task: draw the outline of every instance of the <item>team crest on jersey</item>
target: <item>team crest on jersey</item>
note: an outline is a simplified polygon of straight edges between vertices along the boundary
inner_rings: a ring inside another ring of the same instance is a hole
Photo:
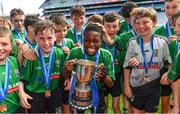
[[[58,60],[56,60],[56,66],[59,67],[60,67],[60,61]]]
[[[154,49],[154,57],[158,57],[158,49]]]

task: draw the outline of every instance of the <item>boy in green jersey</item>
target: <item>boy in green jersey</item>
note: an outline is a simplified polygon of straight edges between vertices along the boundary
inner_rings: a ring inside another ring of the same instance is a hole
[[[26,16],[24,22],[24,26],[27,33],[26,37],[25,38],[26,43],[28,44],[31,49],[35,48],[36,44],[35,40],[35,36],[33,27],[36,22],[40,20],[38,17],[29,15],[30,16]]]
[[[57,39],[55,45],[55,47],[62,49],[63,53],[64,52],[66,58],[70,53],[71,49],[74,48],[74,44],[72,40],[67,38],[65,38],[67,34],[67,30],[68,24],[66,21],[66,17],[63,15],[62,14],[58,16],[56,13],[56,18],[52,18],[52,22],[54,23],[56,28],[55,29],[55,34]],[[71,113],[70,111],[70,107],[68,103],[68,100],[64,98],[66,98],[67,97],[62,97],[63,107],[63,113]],[[68,95],[68,91],[66,87],[64,87],[61,93],[62,93],[62,96],[64,96]],[[66,86],[66,80],[64,84],[64,82],[63,78],[60,84],[62,84],[62,88],[65,84]]]
[[[19,87],[18,88],[19,77],[18,62],[16,58],[9,55],[12,49],[12,43],[11,34],[10,30],[9,30],[5,27],[4,26],[0,26],[0,113],[12,113],[14,112],[19,113],[23,111],[21,110],[20,112],[21,107],[20,109],[19,91],[18,93]]]
[[[69,73],[71,74],[72,69],[73,71],[74,60],[77,59],[86,59],[91,60],[96,62],[96,66],[98,66],[99,64],[98,70],[96,73],[96,77],[95,82],[96,82],[99,95],[98,99],[95,99],[91,102],[96,102],[94,106],[94,107],[98,105],[99,108],[95,111],[102,114],[105,110],[104,96],[104,92],[103,89],[105,85],[109,87],[111,87],[114,85],[113,81],[115,80],[114,71],[113,59],[112,56],[109,51],[108,51],[104,49],[100,48],[101,43],[101,39],[103,32],[102,33],[102,28],[96,24],[89,23],[86,27],[85,30],[84,35],[85,37],[84,42],[84,46],[78,47],[72,49],[70,54],[67,59],[65,68],[63,74],[64,77],[68,78],[67,75]],[[96,96],[94,93],[92,96]],[[102,64],[103,62],[103,66]]]
[[[84,27],[83,27],[85,23],[85,19],[86,15],[85,9],[84,7],[79,5],[74,5],[76,6],[72,6],[70,10],[71,15],[70,17],[73,22],[74,26],[74,27],[69,29],[67,32],[67,34],[66,38],[70,38],[74,42],[75,46],[79,46],[84,44],[83,43],[84,35],[83,36]]]
[[[134,7],[135,9],[137,6],[135,3],[130,1],[131,2],[126,2],[122,4],[121,9],[121,15],[122,15],[124,19],[120,21],[120,29],[117,34],[119,35],[125,32],[130,32],[128,31],[132,30],[132,27],[130,23],[130,14]]]
[[[176,46],[173,44],[176,44],[177,40],[177,36],[176,38],[175,34],[171,20],[172,15],[176,13],[176,12],[180,10],[180,1],[178,0],[165,0],[165,12],[168,19],[168,20],[165,24],[160,26],[155,29],[155,34],[164,36],[165,37],[166,37],[169,43],[168,47],[169,47],[170,54],[173,61],[175,60]],[[172,91],[170,85],[162,85],[161,88],[161,99],[162,109],[161,107],[162,111],[160,112],[164,113],[168,113],[170,109],[170,96]],[[167,64],[165,67],[165,71],[167,71]]]
[[[110,46],[106,44],[103,42],[101,47],[106,50],[110,51],[113,57],[113,63],[115,67],[115,73],[116,79],[114,83],[114,86],[112,88],[108,88],[107,86],[107,91],[105,93],[106,112],[107,114],[108,110],[108,94],[110,93],[112,96],[113,97],[112,102],[112,106],[115,113],[120,113],[119,103],[119,99],[122,92],[120,81],[122,79],[121,76],[122,72],[120,70],[119,63],[117,59],[118,57],[119,52],[115,46]],[[106,13],[103,17],[103,25],[106,31],[108,36],[113,40],[119,36],[117,36],[117,32],[118,32],[120,28],[119,25],[120,15],[118,13],[114,12],[108,12],[110,13]]]
[[[64,61],[64,56],[63,52],[59,49],[54,47],[54,43],[56,39],[54,32],[54,28],[55,28],[54,24],[48,21],[40,20],[34,25],[35,39],[38,45],[35,48],[36,55],[38,56],[38,59],[34,61],[28,60],[24,60],[24,68],[22,71],[22,75],[20,85],[19,83],[21,105],[25,108],[26,108],[29,113],[55,113],[56,108],[58,107],[61,102],[61,98],[59,88],[59,81],[61,77],[61,71],[63,67]]]
[[[10,19],[13,26],[13,29],[11,30],[12,34],[13,44],[13,49],[11,55],[16,56],[17,56],[17,47],[16,43],[18,39],[18,42],[22,44],[23,43],[24,43],[26,35],[26,32],[24,26],[25,15],[23,11],[21,9],[17,9],[15,8],[11,10],[10,13]]]
[[[179,87],[180,78],[179,80],[180,74],[180,54],[177,55],[178,52],[179,54],[180,50],[179,52],[180,48],[180,41],[179,43],[180,39],[180,11],[176,12],[174,15],[173,14],[171,19],[174,26],[174,30],[177,36],[178,42],[176,42],[176,49],[174,50],[178,50],[174,52],[175,54],[174,60],[176,56],[176,61],[175,61],[171,70],[169,74],[168,75],[168,79],[173,81],[172,84],[171,89],[172,87],[174,98],[173,107],[173,111],[172,109],[171,113],[179,113],[180,111],[180,86]]]

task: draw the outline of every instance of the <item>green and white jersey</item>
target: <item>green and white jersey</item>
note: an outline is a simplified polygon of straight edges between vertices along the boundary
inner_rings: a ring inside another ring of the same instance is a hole
[[[159,36],[154,36],[153,41],[154,52],[151,64],[149,65],[148,66],[148,70],[147,75],[145,71],[144,60],[141,50],[140,44],[139,43],[140,37],[136,37],[131,39],[128,46],[124,63],[124,68],[128,68],[129,66],[129,60],[134,57],[138,60],[139,64],[137,67],[133,67],[131,71],[130,78],[130,83],[132,87],[138,87],[143,85],[147,83],[145,82],[144,77],[149,75],[150,81],[152,81],[160,77],[160,70],[164,65],[164,61],[169,62],[167,63],[172,63],[171,58],[169,52],[167,41]],[[146,61],[149,62],[151,58],[152,53],[151,44],[150,42],[146,44],[144,44],[144,52],[146,56]]]
[[[113,60],[112,56],[110,52],[104,49],[100,48],[98,51],[99,55],[99,59],[98,62],[99,64],[103,63],[105,68],[108,70],[108,77],[109,75],[111,79],[114,80],[115,80],[114,69],[114,65],[112,64]],[[67,58],[67,60],[71,60],[76,58],[77,59],[85,59],[84,56],[84,52],[83,47],[77,47],[73,48],[70,54]],[[104,83],[101,79],[101,81],[98,81],[97,86],[98,84],[98,89],[102,89],[103,85],[104,87]],[[93,61],[95,61],[95,57],[93,54],[92,56],[88,55],[87,54],[87,59]]]
[[[64,46],[68,47],[71,51],[74,47],[74,44],[72,40],[67,38],[62,39],[64,40]],[[62,46],[61,44],[61,46],[56,44],[55,47],[60,48],[61,50]],[[67,55],[65,53],[65,59]]]
[[[67,33],[66,38],[68,38],[72,40],[75,45],[77,43],[75,37],[74,38],[74,33],[73,28],[71,28],[67,30]],[[78,34],[78,42],[80,42],[81,38],[80,40],[81,34]]]
[[[18,89],[19,90],[18,84],[20,76],[19,78],[19,75],[18,62],[16,58],[14,57],[10,57],[9,55],[10,65],[10,81],[8,87],[8,93],[4,101],[2,102],[0,102],[0,105],[7,105],[7,109],[9,109],[4,113],[11,113],[15,112],[20,106],[19,93]],[[4,87],[6,72],[6,65],[4,64],[5,65],[0,65],[0,79],[3,89]]]
[[[115,48],[115,46],[111,46],[106,44],[103,42],[101,46],[101,48],[108,50],[111,54],[113,58],[114,62],[113,61],[115,68],[115,72],[116,74],[120,72],[121,68],[120,70],[119,60],[118,62],[119,54],[120,53],[118,49]],[[118,38],[118,36],[116,36],[115,35],[114,40]]]
[[[126,25],[127,22],[125,20],[121,20],[119,24],[120,25],[120,29],[117,34],[119,35],[123,33],[128,32],[132,30],[132,26],[129,24]],[[127,27],[127,25],[128,25],[128,26]]]
[[[168,75],[168,79],[171,80],[175,80],[180,77],[180,53],[179,51],[176,57],[176,59],[173,65],[171,70]]]
[[[123,67],[125,55],[126,55],[127,46],[130,39],[134,36],[136,36],[134,32],[133,31],[129,31],[131,32],[123,33],[120,35],[118,36],[120,37],[115,38],[115,40],[114,41],[118,43],[120,47],[121,50],[118,57],[119,64],[121,68]]]
[[[25,89],[34,93],[44,93],[46,90],[46,86],[43,74],[41,67],[40,59],[38,56],[38,59],[34,61],[26,60],[24,62],[24,70],[23,68],[22,73],[21,80],[24,81],[25,81]],[[54,60],[52,68],[52,73],[50,79],[50,81],[49,90],[53,91],[59,87],[59,81],[61,77],[61,73],[63,68],[65,57],[64,59],[64,55],[62,51],[62,50],[55,47],[53,48],[54,52]],[[46,65],[46,69],[48,68],[49,64],[49,57],[44,57],[44,60]],[[37,48],[35,48],[35,49],[37,53]]]
[[[166,37],[167,39],[168,35],[166,32],[166,28],[165,25],[160,25],[162,26],[158,26],[154,31],[154,34],[160,35]],[[171,34],[174,35],[175,33],[173,28],[170,28]]]

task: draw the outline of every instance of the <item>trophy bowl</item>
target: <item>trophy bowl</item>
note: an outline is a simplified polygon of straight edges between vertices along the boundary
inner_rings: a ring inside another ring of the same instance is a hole
[[[94,73],[95,66],[95,62],[89,60],[85,60],[82,59],[78,60],[77,61],[76,72],[77,76],[77,80],[81,83],[87,83],[92,80],[93,73]]]

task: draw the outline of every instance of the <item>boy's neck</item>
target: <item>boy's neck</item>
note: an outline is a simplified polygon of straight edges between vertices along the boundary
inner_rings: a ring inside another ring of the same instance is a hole
[[[149,36],[143,37],[142,36],[143,42],[143,43],[147,44],[148,43],[151,41],[151,37],[152,35]]]
[[[4,65],[6,63],[6,59],[2,60],[0,60],[0,65]]]
[[[33,37],[29,32],[27,35],[28,39],[31,43],[35,43],[35,41]]]
[[[75,27],[77,32],[80,33],[81,33],[82,27]]]
[[[64,38],[60,39],[57,39],[56,42],[57,45],[62,45],[62,42]]]

